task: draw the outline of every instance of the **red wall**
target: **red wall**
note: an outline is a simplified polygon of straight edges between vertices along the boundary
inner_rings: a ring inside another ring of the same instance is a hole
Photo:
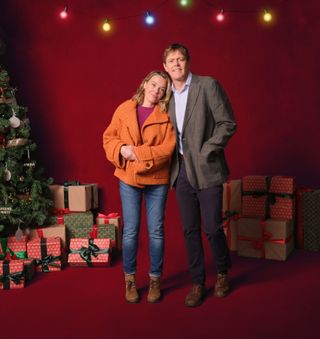
[[[302,1],[298,0],[232,1],[214,1],[216,6],[243,11],[261,9],[267,6],[276,10],[276,19],[271,26],[262,24],[254,13],[230,13],[223,24],[212,23],[210,1],[196,0],[192,9],[187,11],[179,9],[176,1],[128,1],[78,0],[69,1],[70,17],[63,22],[57,14],[67,1],[19,0],[1,0],[0,5],[0,26],[7,44],[6,63],[14,85],[18,86],[18,100],[21,105],[28,107],[34,139],[38,145],[40,162],[46,168],[46,172],[58,182],[68,179],[78,179],[82,182],[97,182],[101,190],[101,209],[107,211],[120,210],[117,179],[113,177],[113,167],[106,161],[102,146],[102,134],[118,104],[132,95],[143,77],[152,69],[162,67],[161,58],[163,49],[172,42],[181,42],[189,47],[192,57],[192,72],[204,75],[210,75],[219,79],[229,94],[239,126],[238,131],[227,148],[227,155],[232,173],[231,178],[237,178],[249,174],[272,174],[295,175],[299,184],[320,187],[320,159],[318,155],[320,116],[319,75],[319,42],[320,30],[319,17],[320,5],[317,0]],[[158,23],[153,27],[145,27],[142,17],[134,16],[152,9],[157,16]],[[114,21],[115,28],[112,34],[101,34],[99,21],[106,17],[119,19]],[[173,216],[176,205],[171,192],[168,207],[169,211]]]

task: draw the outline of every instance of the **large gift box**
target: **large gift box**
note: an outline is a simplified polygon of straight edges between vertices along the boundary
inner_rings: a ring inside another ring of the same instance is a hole
[[[275,176],[271,177],[267,176],[246,176],[242,178],[242,216],[247,217],[275,218],[284,219],[295,219],[295,196],[294,196],[296,187],[295,182],[295,178],[291,176]]]
[[[99,212],[96,218],[96,224],[99,225],[104,225],[111,224],[116,226],[117,236],[116,235],[117,248],[120,249],[121,249],[122,237],[122,224],[120,215],[116,212],[112,213],[110,213],[106,215]]]
[[[0,289],[14,289],[23,288],[24,286],[24,265],[22,260],[1,260],[0,263]]]
[[[238,253],[240,256],[271,259],[278,260],[286,260],[288,256],[294,248],[293,227],[293,221],[286,219],[272,219],[250,218],[240,218],[238,221]]]
[[[20,238],[22,239],[18,239],[14,236],[11,236],[7,238],[0,238],[0,260],[9,259],[22,259],[27,258],[27,254],[26,237],[24,236]]]
[[[51,185],[49,186],[52,196],[55,208],[59,210],[68,209],[71,211],[80,212],[84,212],[98,207],[98,189],[96,184],[88,184],[74,185],[71,183],[67,183],[64,185]]]
[[[297,196],[298,196],[297,203],[297,223],[298,241],[299,247],[303,248],[307,250],[316,251],[320,251],[320,190],[306,189],[299,189]]]
[[[95,239],[91,238],[87,239],[73,238],[70,242],[70,252],[68,258],[68,263],[72,266],[87,266],[91,267],[96,266],[110,266],[110,239]]]
[[[53,238],[48,238],[34,239],[27,242],[27,248],[28,258],[35,259],[38,272],[42,272],[61,271],[61,240],[58,236]]]
[[[241,180],[230,180],[223,184],[223,205],[222,209],[223,217],[223,225],[227,240],[228,244],[230,250],[237,250],[237,220],[239,219],[241,211],[241,198],[242,200],[241,191]]]

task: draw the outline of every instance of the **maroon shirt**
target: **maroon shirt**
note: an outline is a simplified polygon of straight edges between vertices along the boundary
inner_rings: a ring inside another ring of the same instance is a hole
[[[138,121],[140,129],[141,129],[145,121],[153,111],[154,109],[154,107],[145,107],[141,105],[138,105],[137,108],[137,113]]]

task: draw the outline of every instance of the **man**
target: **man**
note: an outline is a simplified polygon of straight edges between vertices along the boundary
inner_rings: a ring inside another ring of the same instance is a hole
[[[205,281],[206,277],[203,246],[201,238],[201,223],[214,255],[217,272],[217,278],[214,289],[214,296],[219,297],[224,297],[230,292],[230,288],[227,275],[231,262],[225,235],[222,226],[222,199],[223,189],[222,185],[226,180],[229,173],[224,154],[224,148],[236,129],[236,124],[230,103],[225,92],[217,80],[210,77],[198,76],[191,73],[189,69],[190,63],[190,57],[188,49],[180,44],[173,44],[164,50],[163,61],[163,66],[172,79],[172,89],[173,93],[169,106],[169,113],[177,135],[177,146],[172,161],[170,184],[176,188],[176,195],[182,220],[189,264],[193,285],[185,300],[185,305],[189,307],[199,306],[204,300],[206,293]]]

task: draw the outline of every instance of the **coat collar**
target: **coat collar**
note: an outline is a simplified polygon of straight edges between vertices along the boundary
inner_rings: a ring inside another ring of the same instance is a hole
[[[137,110],[136,112],[137,105],[136,101],[132,99],[125,102],[123,106],[123,111],[121,115],[121,119],[122,123],[128,127],[130,131],[134,136],[137,142],[141,139],[141,135],[137,117]],[[160,110],[160,107],[157,105],[149,116],[144,123],[142,127],[142,133],[146,126],[154,124],[159,124],[168,122],[168,115]]]

